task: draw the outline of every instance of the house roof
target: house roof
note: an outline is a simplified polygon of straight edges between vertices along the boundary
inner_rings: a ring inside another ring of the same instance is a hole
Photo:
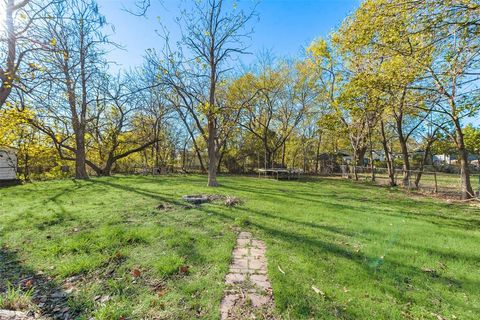
[[[1,146],[0,144],[0,150],[13,152],[17,152],[18,150],[18,148],[11,147],[7,146]]]

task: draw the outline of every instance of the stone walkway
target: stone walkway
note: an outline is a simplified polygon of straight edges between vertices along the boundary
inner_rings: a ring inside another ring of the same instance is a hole
[[[17,311],[4,310],[0,310],[0,320],[31,320],[36,319],[33,315],[29,315],[28,313]],[[42,320],[39,318],[38,318],[38,319]]]
[[[264,319],[275,319],[273,315],[273,310],[274,304],[271,286],[267,276],[267,265],[265,257],[266,247],[262,241],[253,239],[251,233],[247,232],[242,232],[238,235],[236,246],[233,252],[233,258],[229,272],[225,277],[226,290],[225,295],[221,303],[221,319],[253,319],[257,318]]]

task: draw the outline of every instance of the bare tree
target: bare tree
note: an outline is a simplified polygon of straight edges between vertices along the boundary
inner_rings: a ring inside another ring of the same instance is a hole
[[[181,46],[187,51],[185,55],[180,48],[175,55],[167,48],[163,61],[168,63],[163,72],[159,73],[162,82],[170,86],[178,97],[177,101],[181,103],[179,110],[187,111],[181,117],[185,124],[188,118],[192,119],[196,129],[206,142],[208,158],[208,186],[217,186],[217,173],[219,152],[224,144],[220,135],[223,115],[231,111],[227,106],[222,106],[219,100],[218,89],[220,85],[226,78],[228,72],[233,68],[231,64],[232,58],[246,53],[247,46],[243,43],[250,37],[251,31],[247,29],[249,21],[254,17],[255,13],[254,9],[247,12],[236,8],[226,9],[226,3],[222,0],[195,1],[192,9],[188,11],[184,10],[179,22],[182,32]],[[171,62],[175,57],[179,60],[175,66]],[[192,135],[192,141],[196,138]],[[201,120],[205,119],[205,123]]]
[[[48,79],[48,84],[41,93],[37,92],[36,98],[41,106],[40,113],[43,119],[36,119],[34,125],[52,138],[62,158],[75,161],[75,177],[79,179],[88,178],[86,167],[86,144],[85,140],[87,125],[93,119],[90,110],[95,103],[96,99],[92,89],[96,87],[101,79],[106,64],[104,58],[105,46],[109,42],[102,31],[106,23],[105,18],[99,13],[97,4],[90,0],[73,0],[55,4],[49,13],[51,18],[46,20],[43,32],[44,36],[44,42],[50,43],[50,50],[43,57],[47,70],[43,76]],[[62,132],[58,132],[61,127]]]
[[[0,28],[0,109],[4,106],[13,90],[18,90],[24,92],[28,91],[28,84],[39,75],[38,65],[33,61],[28,62],[34,52],[44,49],[45,45],[39,40],[38,27],[44,17],[45,11],[54,1],[26,0],[0,0],[0,8],[5,8],[4,12],[0,12],[0,23],[5,23],[4,28]]]
[[[107,77],[103,85],[97,89],[97,96],[95,104],[95,115],[87,127],[87,131],[94,141],[94,147],[90,146],[91,152],[96,151],[97,155],[96,160],[87,158],[86,163],[95,171],[98,176],[109,176],[115,163],[120,160],[134,153],[140,152],[151,146],[156,146],[158,155],[158,143],[161,138],[160,134],[166,116],[168,112],[163,100],[158,95],[155,88],[136,88],[128,83],[138,85],[131,78],[122,80],[118,78]]]
[[[275,66],[268,61],[264,61],[257,76],[250,75],[246,79],[248,86],[244,89],[249,91],[252,98],[248,103],[244,109],[239,123],[241,127],[250,132],[261,141],[264,149],[264,167],[267,168],[273,165],[275,153],[283,146],[301,120],[312,101],[312,95],[310,95],[305,84],[299,75],[292,70],[291,66],[285,63]]]

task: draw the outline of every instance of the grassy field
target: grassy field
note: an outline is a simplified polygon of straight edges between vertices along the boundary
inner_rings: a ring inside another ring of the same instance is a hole
[[[480,210],[476,207],[411,196],[396,190],[338,180],[279,181],[246,177],[220,177],[221,188],[206,189],[206,176],[147,177],[139,176],[124,176],[80,181],[66,180],[30,184],[0,189],[0,289],[5,290],[8,282],[16,284],[22,276],[35,273],[44,279],[42,283],[62,292],[68,300],[68,309],[79,318],[114,319],[218,319],[224,277],[227,273],[237,229],[247,230],[266,242],[269,276],[272,283],[278,318],[288,319],[479,319],[480,312]],[[181,200],[182,194],[215,193],[240,197],[244,203],[231,209],[220,202],[205,204],[197,208],[187,207]],[[39,284],[36,277],[35,282],[25,284],[16,294],[20,295],[31,286],[33,291]],[[188,272],[179,272],[182,266],[188,266]]]

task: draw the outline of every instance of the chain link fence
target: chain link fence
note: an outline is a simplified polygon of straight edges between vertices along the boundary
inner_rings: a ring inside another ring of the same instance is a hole
[[[355,179],[384,186],[393,185],[399,186],[411,190],[418,190],[427,193],[435,194],[451,198],[458,198],[461,194],[461,179],[460,174],[431,171],[412,170],[406,171],[402,169],[395,169],[390,171],[386,168],[353,166],[349,165],[341,165],[339,169],[331,175],[341,176],[342,178]],[[476,197],[480,198],[480,173],[474,173],[470,175],[470,180]]]

